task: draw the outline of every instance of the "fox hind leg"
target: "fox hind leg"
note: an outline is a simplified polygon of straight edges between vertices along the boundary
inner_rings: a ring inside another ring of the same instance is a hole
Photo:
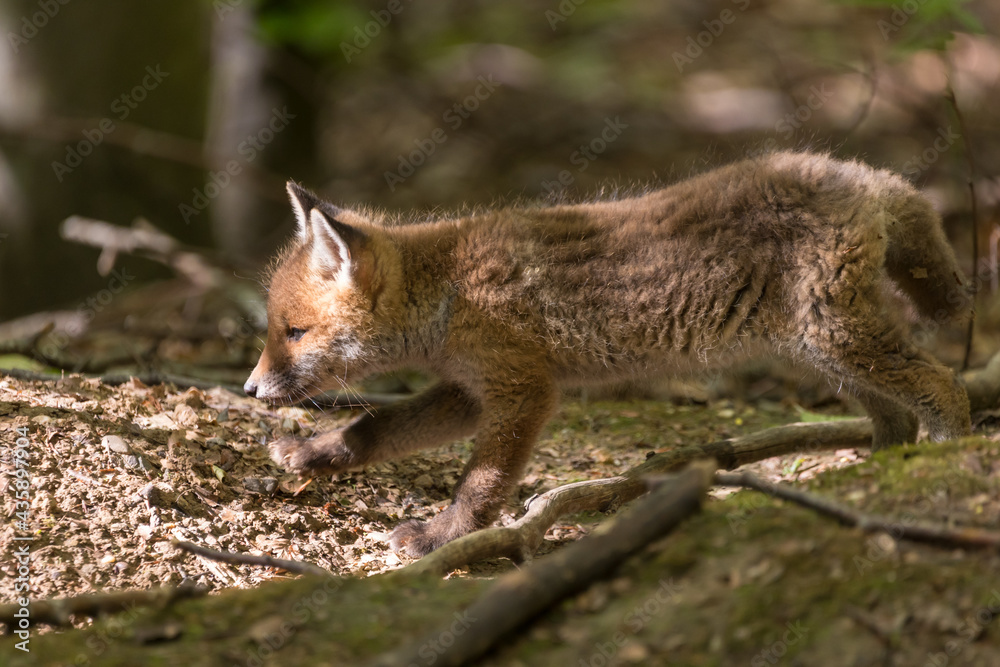
[[[892,445],[916,442],[918,431],[918,420],[914,412],[895,399],[889,398],[875,391],[860,389],[855,392],[857,398],[873,422],[873,441],[872,446],[873,452]]]
[[[836,379],[842,379],[852,388],[873,420],[875,428],[874,449],[912,439],[916,436],[914,415],[924,424],[931,439],[939,441],[967,435],[971,430],[968,396],[953,371],[913,344],[898,324],[885,316],[886,310],[876,301],[869,304],[854,304],[850,310],[829,308],[829,304],[813,304],[809,309],[810,319],[800,336],[806,360]]]

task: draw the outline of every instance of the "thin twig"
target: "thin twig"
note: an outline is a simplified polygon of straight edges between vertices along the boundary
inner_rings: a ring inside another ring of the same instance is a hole
[[[973,306],[967,327],[966,342],[961,370],[968,370],[972,351],[975,319],[975,305],[978,288],[978,215],[977,198],[975,188],[975,179],[976,175],[975,162],[972,152],[970,137],[953,88],[949,82],[946,93],[946,97],[953,108],[965,146],[965,154],[968,171],[968,187],[970,195],[972,241],[971,245],[972,263],[972,276],[971,297]]]
[[[869,93],[864,103],[860,108],[855,118],[849,127],[845,129],[842,139],[842,141],[847,139],[868,117],[877,94],[878,85],[877,72],[875,61],[871,54],[867,54],[865,60],[870,70],[866,72],[859,70],[855,70],[865,78],[869,84]]]
[[[318,575],[328,577],[334,576],[329,571],[307,562],[275,558],[267,555],[257,556],[249,554],[212,550],[189,542],[173,539],[171,542],[173,546],[183,551],[215,561],[224,562],[230,564],[240,564],[278,568],[297,574]]]
[[[886,532],[896,539],[942,544],[948,546],[968,548],[1000,548],[1000,532],[970,527],[952,528],[938,524],[917,523],[862,513],[839,503],[785,485],[766,482],[751,473],[717,473],[714,480],[716,485],[750,488],[778,498],[792,502],[815,511],[819,514],[833,518],[843,525],[856,527],[866,532]]]

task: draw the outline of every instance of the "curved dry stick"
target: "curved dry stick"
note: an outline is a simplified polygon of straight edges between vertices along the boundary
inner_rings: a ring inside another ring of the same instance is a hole
[[[119,226],[105,221],[74,215],[65,219],[60,226],[60,234],[64,240],[100,248],[103,252],[98,263],[99,273],[103,276],[108,274],[117,255],[123,253],[145,257],[166,265],[198,287],[203,289],[221,285],[226,279],[225,272],[199,252],[186,249],[180,242],[141,218],[131,228]]]
[[[715,458],[721,468],[732,469],[745,464],[789,453],[870,446],[873,426],[868,418],[833,422],[797,423],[776,427],[752,434],[701,446],[691,446],[657,454],[618,477],[573,483],[554,489],[528,500],[526,514],[509,526],[481,530],[451,542],[405,568],[401,572],[419,574],[429,572],[444,573],[469,564],[496,557],[507,557],[518,563],[530,559],[540,546],[549,527],[564,515],[584,511],[610,511],[642,495],[647,489],[644,477],[676,471],[697,459]]]
[[[698,511],[713,478],[714,465],[702,462],[694,464],[654,491],[628,512],[624,513],[599,532],[581,539],[529,567],[505,575],[485,594],[464,611],[459,619],[467,627],[462,633],[453,633],[454,641],[434,662],[446,666],[468,665],[498,643],[503,637],[561,600],[583,590],[610,573],[629,557],[670,532],[685,519]],[[376,659],[372,664],[379,667],[395,667],[424,663],[427,645],[439,645],[439,639],[454,623],[444,628],[431,634],[422,641]]]

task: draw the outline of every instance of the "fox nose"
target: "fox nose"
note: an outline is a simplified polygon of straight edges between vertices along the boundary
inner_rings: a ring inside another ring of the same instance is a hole
[[[258,388],[257,384],[250,379],[248,379],[243,387],[245,392],[248,396],[256,398]]]

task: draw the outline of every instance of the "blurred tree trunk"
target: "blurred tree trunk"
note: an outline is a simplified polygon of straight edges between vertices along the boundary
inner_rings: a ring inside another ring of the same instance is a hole
[[[6,53],[0,56],[0,76],[15,73],[23,85],[0,104],[0,152],[9,159],[14,187],[3,203],[25,201],[21,226],[12,226],[10,214],[5,214],[2,231],[11,235],[0,242],[0,319],[61,305],[71,307],[85,295],[106,286],[94,269],[95,251],[60,242],[58,222],[74,213],[125,224],[142,214],[185,241],[204,244],[209,231],[196,225],[185,226],[178,211],[178,193],[189,195],[202,178],[196,166],[139,153],[116,145],[136,125],[165,134],[140,136],[135,142],[142,148],[184,154],[203,134],[204,115],[191,109],[204,109],[208,75],[208,32],[212,5],[201,0],[131,3],[97,0],[52,5],[51,16],[43,12],[37,0],[10,0],[0,9]],[[163,273],[159,268],[139,261],[128,268],[139,279]]]
[[[250,265],[259,251],[258,240],[271,225],[259,185],[246,176],[246,169],[260,166],[259,151],[246,139],[258,136],[270,123],[273,108],[281,108],[276,97],[265,90],[266,50],[255,39],[253,13],[245,4],[227,6],[215,12],[212,28],[211,61],[211,96],[207,124],[205,151],[215,170],[209,174],[209,182],[221,181],[227,183],[211,201],[210,208],[215,244],[234,262]],[[239,168],[239,173],[219,175],[224,165],[235,165],[233,171]]]

